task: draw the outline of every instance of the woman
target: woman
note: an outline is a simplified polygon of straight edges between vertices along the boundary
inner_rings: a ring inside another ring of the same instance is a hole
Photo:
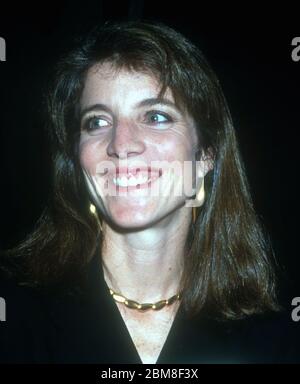
[[[1,294],[13,308],[2,339],[4,361],[55,362],[139,363],[264,362],[281,362],[293,360],[292,327],[278,311],[271,249],[255,214],[229,111],[217,78],[199,50],[177,32],[163,25],[148,23],[133,22],[108,24],[94,30],[77,44],[58,64],[53,88],[50,92],[48,107],[49,119],[48,129],[53,147],[53,192],[49,204],[35,230],[19,247],[7,253],[2,269],[14,277],[19,284],[5,283]]]

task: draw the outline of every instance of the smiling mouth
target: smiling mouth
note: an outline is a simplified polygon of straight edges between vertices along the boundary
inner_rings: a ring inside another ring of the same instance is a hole
[[[154,169],[150,168],[125,169],[127,170],[122,169],[118,169],[115,175],[112,180],[114,184],[118,190],[126,190],[147,188],[162,175],[162,169]]]

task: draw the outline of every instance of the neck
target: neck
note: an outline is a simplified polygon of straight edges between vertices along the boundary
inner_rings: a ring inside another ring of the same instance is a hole
[[[186,241],[191,219],[190,210],[183,207],[150,228],[144,228],[138,231],[123,233],[118,232],[106,224],[103,227],[103,232],[102,257],[105,280],[109,287],[129,299],[137,301],[141,303],[150,302],[155,302],[160,300],[167,299],[179,292],[180,286],[180,279],[182,275]]]

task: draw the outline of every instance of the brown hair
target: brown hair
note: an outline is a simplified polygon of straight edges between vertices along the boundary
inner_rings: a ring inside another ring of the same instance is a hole
[[[182,284],[184,291],[183,306],[191,316],[206,307],[216,318],[236,319],[251,314],[277,309],[272,247],[254,209],[229,110],[218,80],[201,52],[188,40],[172,29],[162,24],[145,22],[125,22],[120,23],[107,23],[77,41],[75,47],[57,63],[53,88],[49,91],[48,106],[48,122],[47,127],[52,145],[53,161],[53,188],[49,202],[34,231],[19,245],[7,253],[11,261],[15,259],[22,260],[27,281],[38,286],[47,286],[70,282],[87,264],[95,250],[99,234],[97,222],[89,212],[89,198],[79,162],[78,147],[80,126],[78,120],[77,107],[87,71],[94,65],[106,61],[112,62],[116,67],[150,72],[159,78],[163,93],[167,86],[172,90],[176,101],[184,106],[197,123],[199,142],[199,157],[210,149],[214,156],[214,168],[205,176],[206,198],[195,223],[191,228],[188,239],[188,252],[184,259],[184,270]]]

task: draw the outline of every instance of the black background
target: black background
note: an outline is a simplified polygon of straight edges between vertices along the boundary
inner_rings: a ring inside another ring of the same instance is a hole
[[[300,153],[298,137],[299,122],[300,62],[293,62],[291,56],[292,49],[291,42],[295,36],[300,36],[300,28],[296,10],[286,4],[285,8],[270,6],[263,12],[260,6],[243,4],[239,7],[221,9],[217,4],[208,9],[201,1],[175,3],[147,1],[95,1],[87,0],[81,3],[49,1],[37,3],[7,3],[1,7],[0,22],[0,36],[6,39],[7,55],[6,62],[0,62],[0,72],[1,208],[1,249],[10,247],[31,231],[45,204],[49,188],[49,162],[50,154],[43,130],[42,96],[50,71],[58,57],[65,49],[68,39],[75,34],[87,31],[93,24],[107,20],[145,19],[161,21],[183,33],[200,47],[217,73],[230,106],[242,155],[246,168],[256,209],[270,234],[277,259],[281,265],[282,300],[288,308],[293,297],[300,296],[298,237],[298,157]]]

